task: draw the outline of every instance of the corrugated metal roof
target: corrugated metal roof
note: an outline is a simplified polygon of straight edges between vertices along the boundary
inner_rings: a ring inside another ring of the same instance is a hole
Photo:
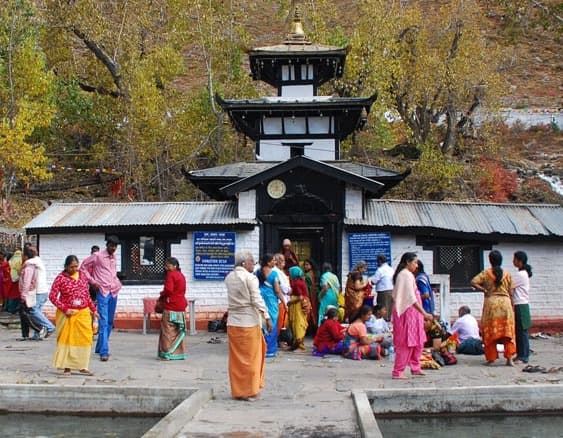
[[[563,236],[563,207],[558,205],[502,204],[434,202],[387,200],[372,199],[367,202],[366,206],[365,219],[345,219],[346,225],[382,227],[415,228],[430,228],[467,233],[488,234],[496,233],[514,235]]]
[[[146,202],[142,203],[54,203],[25,226],[26,230],[36,229],[57,228],[124,226],[142,225],[147,226],[178,225],[198,225],[255,224],[256,220],[244,219],[239,219],[237,213],[237,206],[235,202],[200,202],[156,203]]]

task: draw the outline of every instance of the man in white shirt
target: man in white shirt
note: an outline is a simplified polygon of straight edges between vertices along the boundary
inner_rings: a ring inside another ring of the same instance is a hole
[[[377,294],[377,304],[387,310],[387,314],[384,320],[389,321],[392,314],[393,298],[392,299],[393,281],[393,276],[394,272],[391,266],[387,262],[387,257],[383,254],[379,254],[377,257],[377,261],[378,267],[373,276],[368,279],[375,287]]]
[[[457,353],[462,354],[479,355],[484,353],[483,346],[479,331],[478,323],[474,317],[470,313],[470,308],[464,305],[459,308],[458,312],[459,318],[454,323],[450,332],[453,336],[456,332],[458,335],[459,344],[457,349]]]
[[[235,253],[235,269],[224,279],[227,288],[228,308],[228,323],[229,355],[228,368],[232,395],[236,400],[255,401],[265,382],[264,365],[266,347],[262,331],[263,320],[269,334],[273,328],[267,308],[260,293],[258,278],[252,274],[254,266],[254,260],[252,254],[248,252]]]

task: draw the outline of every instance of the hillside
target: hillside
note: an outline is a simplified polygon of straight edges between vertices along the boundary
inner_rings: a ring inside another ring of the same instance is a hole
[[[482,30],[487,37],[502,45],[505,58],[503,69],[511,87],[498,106],[528,111],[547,109],[560,112],[563,107],[563,58],[561,54],[561,32],[563,25],[556,14],[548,15],[532,1],[519,0],[524,6],[515,12],[501,9],[500,2],[479,0],[483,17]],[[538,173],[563,177],[563,126],[553,126],[525,129],[521,126],[507,127],[502,125],[493,134],[497,147],[495,165],[517,177],[517,187],[506,200],[513,202],[563,202],[561,197],[551,192],[547,183],[538,178]],[[19,227],[44,208],[48,201],[54,199],[85,200],[110,200],[107,184],[97,184],[90,185],[70,190],[18,195],[14,200],[9,217],[0,213],[0,225]],[[266,1],[240,0],[240,5],[249,11],[244,23],[250,46],[277,44],[283,39],[287,31],[286,15],[279,11],[279,1]],[[186,48],[184,55],[187,73],[175,81],[175,86],[181,89],[193,89],[206,83],[205,69],[199,54]],[[351,35],[354,30],[358,12],[355,0],[341,0],[334,3],[337,10],[336,17],[329,27],[342,27],[344,35]],[[493,195],[481,195],[468,181],[458,183],[458,192],[448,194],[447,199],[476,200],[497,200]],[[399,169],[416,164],[403,157],[362,156],[370,162]],[[421,0],[421,4],[426,14],[431,14],[444,0]],[[460,163],[474,163],[479,152],[465,152],[456,157]],[[562,1],[542,0],[542,5],[563,10]],[[407,190],[398,190],[392,194],[399,197],[413,197],[417,195]],[[256,84],[260,94],[273,94],[273,90],[261,84]],[[59,179],[68,181],[68,174],[56,174],[53,182],[55,186]],[[480,140],[476,139],[469,146],[479,151]],[[468,165],[465,171],[467,176],[473,174],[475,169]],[[305,15],[305,29],[311,25]],[[248,72],[247,60],[243,59],[244,66]],[[184,180],[178,184],[187,184]]]

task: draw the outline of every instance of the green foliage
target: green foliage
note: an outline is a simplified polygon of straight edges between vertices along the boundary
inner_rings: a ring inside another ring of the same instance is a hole
[[[31,4],[24,0],[10,0],[0,4],[0,149],[2,153],[0,186],[2,190],[2,197],[8,200],[17,182],[28,183],[49,178],[49,174],[46,164],[45,148],[37,132],[49,126],[55,113],[55,108],[53,99],[54,85],[54,75],[46,69],[44,53],[38,43],[40,23]]]
[[[428,143],[421,146],[421,154],[419,159],[413,167],[412,175],[406,180],[403,188],[410,199],[444,200],[454,196],[463,173],[463,166],[454,161],[447,159],[432,143]]]

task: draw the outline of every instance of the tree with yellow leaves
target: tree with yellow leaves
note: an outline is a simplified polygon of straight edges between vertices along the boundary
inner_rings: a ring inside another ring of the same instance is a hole
[[[55,108],[52,102],[53,90],[53,74],[46,69],[45,56],[38,43],[40,35],[41,25],[31,4],[25,0],[8,0],[0,3],[0,167],[0,184],[2,191],[3,208],[5,213],[13,190],[18,183],[26,184],[36,180],[42,180],[49,177],[44,145],[38,140],[37,131],[48,127],[55,113]]]
[[[436,1],[433,14],[423,14],[417,2],[400,2],[384,0],[364,0],[359,5],[359,20],[351,41],[351,51],[347,65],[347,73],[339,88],[345,93],[365,93],[379,92],[379,104],[382,109],[396,111],[409,131],[411,142],[415,147],[431,141],[445,153],[450,152],[455,146],[460,134],[468,132],[477,110],[485,107],[498,105],[503,86],[503,80],[500,70],[502,58],[498,48],[491,44],[483,35],[480,23],[484,18],[476,2],[467,0]]]

